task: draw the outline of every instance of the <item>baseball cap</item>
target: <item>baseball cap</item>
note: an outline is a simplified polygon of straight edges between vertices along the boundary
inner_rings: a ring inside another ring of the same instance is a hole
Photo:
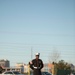
[[[40,55],[40,53],[36,53],[35,55]]]

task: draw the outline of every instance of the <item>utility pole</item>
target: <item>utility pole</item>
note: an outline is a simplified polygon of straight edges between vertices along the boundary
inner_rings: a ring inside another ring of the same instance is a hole
[[[33,57],[33,48],[31,46],[31,61]],[[30,75],[30,65],[28,65],[28,75]]]
[[[33,47],[31,47],[31,61],[33,57]]]

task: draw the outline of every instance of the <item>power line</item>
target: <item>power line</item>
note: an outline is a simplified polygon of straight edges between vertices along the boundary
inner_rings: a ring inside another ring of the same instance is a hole
[[[30,45],[30,46],[32,45],[41,46],[39,45],[44,46],[75,46],[75,45],[58,45],[52,44],[54,45],[50,44],[33,44],[21,43],[9,42],[0,42],[1,45],[5,45],[3,44],[8,45],[22,45],[22,46],[26,45]]]
[[[67,37],[67,36],[71,37],[75,37],[75,35],[69,34],[53,34],[41,33],[31,33],[19,32],[14,32],[4,31],[0,31],[1,34],[11,34],[24,35],[33,35],[46,36],[62,36]]]

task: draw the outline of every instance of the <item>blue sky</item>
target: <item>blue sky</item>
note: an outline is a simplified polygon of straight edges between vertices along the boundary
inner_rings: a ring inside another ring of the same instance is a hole
[[[4,58],[5,59],[9,59],[11,61],[11,65],[13,65],[18,62],[22,62],[27,63],[31,60],[31,47],[34,47],[32,48],[33,52],[33,59],[36,52],[40,52],[41,54],[41,58],[44,62],[44,63],[48,62],[49,55],[50,55],[54,48],[56,48],[56,49],[61,55],[60,59],[62,59],[64,60],[72,63],[75,64],[75,58],[74,60],[75,54],[75,1],[73,0],[38,0],[0,0],[0,59]]]

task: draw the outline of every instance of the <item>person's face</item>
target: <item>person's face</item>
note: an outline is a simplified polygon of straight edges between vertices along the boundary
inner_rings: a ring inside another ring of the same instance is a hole
[[[39,59],[39,55],[36,55],[36,59]]]

